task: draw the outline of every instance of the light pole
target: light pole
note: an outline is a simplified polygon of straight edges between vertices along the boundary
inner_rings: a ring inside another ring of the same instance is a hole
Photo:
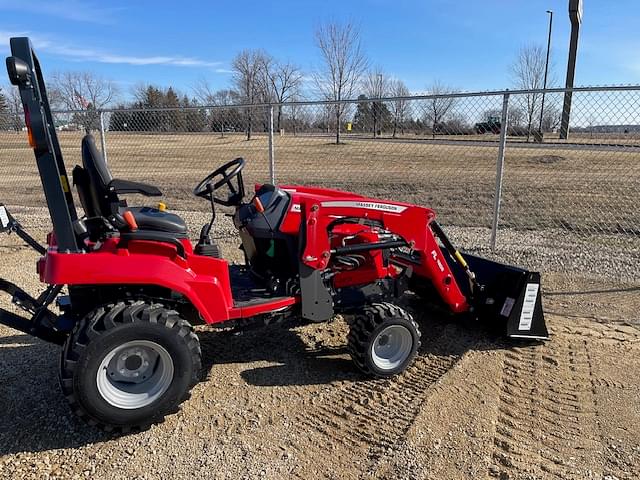
[[[582,21],[583,11],[582,0],[569,0],[569,15],[571,23],[571,32],[567,68],[565,89],[573,89],[580,26]],[[567,90],[564,95],[563,110],[561,119],[560,134],[560,139],[567,139],[569,132],[569,126],[572,98],[572,90]]]
[[[544,110],[545,96],[547,85],[547,81],[548,71],[550,52],[552,33],[553,11],[547,9],[546,13],[550,14],[549,16],[548,39],[546,57],[545,69],[543,83],[543,90],[541,104],[541,108],[539,126],[539,130],[540,138],[542,141],[543,135],[542,130],[543,116]]]

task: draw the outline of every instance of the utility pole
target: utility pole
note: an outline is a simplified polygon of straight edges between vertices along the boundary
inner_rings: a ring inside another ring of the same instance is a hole
[[[543,137],[542,127],[544,110],[545,98],[547,84],[548,68],[549,64],[550,52],[552,33],[553,11],[547,9],[546,14],[547,12],[549,16],[548,39],[546,57],[545,70],[543,82],[543,91],[542,95],[539,128],[540,139],[544,138]]]
[[[583,9],[582,0],[569,0],[569,15],[571,23],[571,32],[568,61],[565,88],[572,89],[574,85],[574,80],[576,60],[580,26],[582,21]],[[572,97],[572,91],[567,91],[564,95],[563,109],[561,121],[560,134],[560,139],[567,139],[568,135]]]
[[[373,107],[373,117],[374,123],[373,127],[374,131],[373,136],[375,139],[377,135],[379,119],[378,116],[381,112],[381,106],[380,102],[376,102],[374,101],[372,105]],[[377,83],[376,87],[378,99],[382,98],[383,94],[382,90],[383,86],[383,77],[382,73],[378,73],[376,76]]]

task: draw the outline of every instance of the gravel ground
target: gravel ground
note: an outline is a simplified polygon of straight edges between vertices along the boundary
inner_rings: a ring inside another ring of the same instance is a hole
[[[196,386],[181,411],[146,432],[115,438],[80,423],[69,411],[57,383],[58,348],[0,326],[0,478],[380,478],[510,478],[632,479],[640,477],[640,286],[635,270],[640,260],[638,241],[614,236],[576,242],[561,231],[521,232],[502,230],[499,236],[499,259],[543,270],[543,299],[553,339],[545,344],[511,344],[473,325],[453,323],[433,315],[410,297],[407,304],[421,324],[424,341],[414,367],[393,380],[367,380],[354,369],[344,348],[347,326],[339,319],[327,324],[292,328],[276,327],[241,332],[215,331],[199,326],[207,379]],[[0,239],[3,262],[0,275],[34,292],[40,289],[34,271],[35,255],[11,237]],[[216,231],[227,259],[240,260],[229,219],[220,215]],[[41,208],[13,209],[16,216],[42,239],[47,224]],[[452,239],[464,246],[488,244],[487,229],[449,228]],[[195,233],[207,215],[184,212]],[[494,255],[486,248],[471,248],[472,253]]]

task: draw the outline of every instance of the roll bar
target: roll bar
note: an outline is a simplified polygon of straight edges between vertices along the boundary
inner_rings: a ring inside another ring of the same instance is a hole
[[[40,63],[27,36],[10,38],[11,56],[6,58],[7,69],[11,83],[18,87],[23,107],[30,145],[33,149],[56,238],[58,251],[62,253],[71,253],[79,251],[73,225],[77,218],[73,198],[52,116]]]

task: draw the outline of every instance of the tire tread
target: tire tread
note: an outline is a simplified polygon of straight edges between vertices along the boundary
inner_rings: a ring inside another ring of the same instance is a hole
[[[398,306],[387,302],[375,303],[364,306],[361,312],[355,315],[351,323],[347,339],[347,348],[353,361],[359,369],[368,375],[383,377],[392,376],[400,372],[396,372],[389,374],[382,374],[373,370],[367,363],[367,354],[372,338],[372,333],[381,325],[386,322],[399,318],[408,322],[415,331],[418,339],[415,351],[419,350],[420,344],[420,332],[419,327],[410,313]],[[410,360],[405,367],[410,364]],[[414,352],[411,357],[415,356]]]
[[[62,348],[59,378],[61,389],[72,411],[79,417],[88,423],[108,432],[123,434],[133,430],[137,431],[144,430],[150,427],[151,423],[162,422],[165,416],[172,411],[162,412],[151,420],[137,425],[114,425],[100,421],[85,410],[77,398],[73,386],[73,380],[82,353],[89,343],[110,330],[127,323],[144,322],[159,324],[170,330],[180,337],[184,338],[185,343],[191,354],[190,357],[193,363],[193,375],[186,392],[178,402],[178,405],[190,397],[190,389],[200,380],[201,364],[201,350],[199,340],[189,322],[179,316],[178,312],[166,308],[160,304],[149,304],[139,301],[121,301],[96,308],[78,322]]]

